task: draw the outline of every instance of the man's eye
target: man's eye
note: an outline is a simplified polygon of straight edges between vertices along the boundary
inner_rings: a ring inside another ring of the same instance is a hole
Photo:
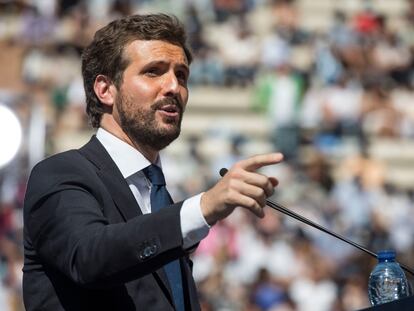
[[[154,77],[159,75],[159,70],[156,68],[150,68],[152,69],[148,69],[145,73],[146,75],[151,77],[152,76]]]
[[[183,82],[187,82],[187,74],[183,72],[178,72],[176,75],[176,76],[179,80]]]

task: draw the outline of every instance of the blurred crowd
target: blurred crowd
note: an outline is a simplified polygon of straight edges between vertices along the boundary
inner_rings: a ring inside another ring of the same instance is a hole
[[[279,177],[280,184],[273,199],[310,219],[375,251],[388,248],[396,249],[398,260],[414,267],[414,186],[389,179],[388,165],[372,152],[375,141],[408,142],[414,137],[414,0],[388,1],[402,4],[403,10],[395,16],[377,9],[375,1],[360,1],[356,10],[346,10],[342,0],[332,9],[324,29],[308,27],[304,24],[303,0],[180,0],[176,1],[146,0],[32,0],[4,1],[0,2],[0,102],[14,110],[23,124],[24,142],[17,157],[7,166],[0,168],[0,309],[6,311],[23,310],[21,294],[22,266],[22,205],[27,177],[34,164],[46,156],[76,145],[92,133],[86,118],[80,63],[81,51],[96,30],[114,18],[135,13],[173,12],[185,23],[195,58],[191,68],[190,89],[208,85],[213,89],[251,89],[250,109],[252,114],[262,115],[269,123],[268,135],[262,138],[271,148],[284,152],[285,161],[276,167],[263,171]],[[239,209],[230,217],[214,226],[193,255],[195,277],[197,281],[203,310],[232,311],[345,311],[368,307],[367,280],[375,260],[346,244],[267,208],[266,218],[258,219]],[[226,148],[211,154],[203,154],[201,146],[205,137],[185,136],[186,152],[165,154],[165,165],[170,182],[169,188],[177,201],[204,190],[218,179],[217,170],[257,151],[250,148],[253,138],[227,129],[225,134]],[[405,157],[407,172],[414,162]]]

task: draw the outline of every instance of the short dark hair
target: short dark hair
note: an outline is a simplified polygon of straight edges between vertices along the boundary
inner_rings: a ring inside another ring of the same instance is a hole
[[[182,47],[190,65],[192,58],[192,54],[186,42],[187,37],[183,24],[174,15],[160,14],[149,14],[147,15],[134,15],[113,21],[96,32],[90,45],[85,48],[82,54],[82,73],[86,97],[86,111],[93,127],[99,127],[102,115],[105,112],[104,107],[94,92],[94,82],[97,76],[101,74],[107,76],[114,84],[118,89],[122,83],[122,79],[123,73],[129,63],[129,59],[124,56],[124,48],[130,43],[135,40],[161,40]]]

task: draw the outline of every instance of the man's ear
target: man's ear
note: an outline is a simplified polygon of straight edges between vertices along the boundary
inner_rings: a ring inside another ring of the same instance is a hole
[[[98,75],[95,80],[94,85],[94,90],[96,95],[102,104],[103,104],[109,108],[112,108],[113,104],[114,104],[117,92],[117,90],[114,84],[113,83],[107,76],[103,75]]]

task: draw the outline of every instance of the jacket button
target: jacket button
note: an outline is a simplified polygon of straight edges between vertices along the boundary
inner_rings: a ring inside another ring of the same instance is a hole
[[[148,247],[145,247],[143,254],[145,257],[146,258],[152,255],[152,251],[150,246],[146,246]]]

